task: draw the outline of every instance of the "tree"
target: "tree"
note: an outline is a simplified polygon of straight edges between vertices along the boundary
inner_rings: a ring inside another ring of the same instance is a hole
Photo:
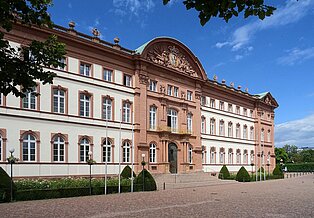
[[[36,80],[40,80],[43,84],[52,83],[55,75],[52,71],[44,70],[44,67],[64,67],[64,64],[59,61],[64,57],[65,53],[65,45],[57,41],[57,36],[50,36],[45,42],[32,41],[29,46],[16,49],[11,46],[8,41],[4,39],[5,32],[10,32],[13,28],[13,24],[20,23],[26,25],[48,28],[52,28],[53,24],[47,11],[48,7],[52,4],[52,0],[0,0],[0,27],[2,27],[0,34],[0,93],[3,93],[5,96],[11,93],[18,97],[25,97],[24,93],[28,91],[32,91],[36,84]]]
[[[287,144],[283,147],[288,155],[288,162],[297,162],[298,158],[297,156],[298,154],[298,147],[294,145],[289,145]]]
[[[276,163],[280,163],[281,158],[282,159],[284,163],[288,160],[288,155],[285,150],[284,148],[275,148],[276,162]]]
[[[194,9],[199,12],[199,17],[201,25],[203,26],[213,17],[217,17],[221,18],[227,22],[234,16],[237,17],[240,13],[244,11],[244,18],[251,16],[258,16],[259,19],[263,20],[267,16],[271,16],[276,8],[272,6],[265,5],[263,0],[184,0],[183,3],[186,7],[187,10]],[[170,2],[172,0],[163,0],[164,5]]]

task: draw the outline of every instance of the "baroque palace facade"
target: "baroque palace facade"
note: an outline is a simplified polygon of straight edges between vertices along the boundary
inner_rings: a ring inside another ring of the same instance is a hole
[[[133,157],[135,172],[140,171],[142,158],[147,162],[148,169],[153,173],[183,173],[199,171],[218,172],[224,163],[232,171],[236,171],[243,165],[248,171],[269,164],[271,170],[275,166],[274,143],[274,109],[279,105],[269,92],[257,95],[249,94],[247,89],[242,92],[241,87],[235,88],[232,82],[229,87],[224,80],[218,82],[216,76],[212,81],[208,78],[199,60],[183,43],[171,38],[156,38],[135,50],[131,50],[121,47],[116,37],[113,44],[99,39],[97,30],[90,36],[77,32],[72,21],[68,28],[57,26],[53,29],[28,27],[16,24],[13,30],[5,35],[13,47],[25,46],[33,39],[42,40],[53,34],[57,35],[60,41],[65,42],[67,52],[64,69],[49,69],[57,74],[52,85],[43,85],[39,83],[33,92],[27,93],[25,98],[18,98],[11,95],[0,97],[0,164],[9,174],[10,168],[6,161],[11,147],[15,148],[14,155],[20,159],[14,166],[14,176],[19,177],[36,177],[81,176],[89,173],[86,161],[89,157],[89,150],[96,163],[93,167],[93,175],[104,176],[104,166],[107,157],[108,174],[118,174],[120,160],[122,167],[131,164]]]

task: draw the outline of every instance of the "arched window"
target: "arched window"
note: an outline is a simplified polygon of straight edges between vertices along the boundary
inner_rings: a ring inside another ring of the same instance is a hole
[[[85,162],[88,161],[89,157],[88,152],[89,154],[90,148],[90,142],[87,138],[83,138],[82,140],[81,138],[80,145],[80,160],[81,162]]]
[[[267,141],[270,142],[271,142],[271,134],[270,130],[268,130],[267,135]]]
[[[267,164],[270,164],[270,160],[271,156],[270,157],[270,152],[268,152],[267,159]]]
[[[157,108],[155,106],[151,106],[150,108],[149,119],[149,128],[152,130],[156,130],[157,116]]]
[[[193,114],[189,113],[187,115],[187,132],[190,133],[192,132],[192,115]]]
[[[228,151],[228,162],[229,164],[233,164],[233,149],[230,148]]]
[[[243,155],[243,162],[244,164],[248,164],[248,151],[246,150],[244,150]]]
[[[202,146],[202,163],[205,164],[206,162],[206,147],[204,146]]]
[[[25,134],[23,138],[22,153],[22,157],[23,161],[35,161],[36,153],[36,139],[33,135],[29,134]]]
[[[65,158],[65,141],[63,137],[59,136],[55,136],[53,139],[53,161],[58,162],[64,162]]]
[[[224,164],[225,162],[225,149],[224,148],[220,148],[220,153],[219,151],[220,158],[219,159],[221,164]]]
[[[201,133],[204,133],[202,134],[206,133],[206,119],[203,115],[201,118]]]
[[[188,150],[188,160],[191,165],[192,163],[192,152],[193,150],[191,145],[189,145]]]
[[[130,162],[130,147],[131,147],[128,141],[125,141],[123,145],[123,155],[122,153],[123,157],[123,162],[128,163]]]
[[[156,163],[157,162],[156,153],[156,145],[153,143],[151,143],[150,146],[150,163]]]
[[[222,120],[220,120],[219,125],[219,134],[220,136],[224,136],[225,135],[224,126],[224,121]]]
[[[236,162],[237,164],[241,164],[241,153],[240,149],[237,149],[236,152]]]
[[[210,134],[213,135],[215,134],[215,119],[213,118],[211,118],[210,123]]]
[[[212,147],[210,151],[210,163],[215,164],[216,162],[216,151],[215,147]]]
[[[124,102],[123,105],[123,109],[122,113],[123,111],[122,117],[123,115],[123,122],[130,123],[131,121],[131,104],[127,102]]]
[[[236,126],[236,138],[240,138],[240,125],[239,122]]]
[[[25,96],[22,100],[23,105],[22,103],[23,108],[30,109],[36,109],[36,87],[32,87],[31,91],[28,91],[23,93]]]
[[[112,155],[111,155],[112,153],[112,149],[111,151],[112,145],[111,141],[107,138],[103,141],[102,150],[103,155],[103,159],[102,157],[103,162],[111,162],[112,158],[111,159]]]
[[[234,123],[230,122],[228,124],[228,137],[233,137],[233,124]]]
[[[108,120],[112,120],[112,99],[108,97],[104,97],[103,99],[103,103],[102,108],[103,109],[102,114],[103,119]]]
[[[261,141],[264,142],[265,138],[264,133],[264,129],[262,129],[261,132]]]
[[[247,125],[244,125],[243,130],[243,139],[247,139],[248,135],[247,130]]]
[[[251,163],[254,163],[254,152],[255,151],[251,150],[251,158],[250,156]]]
[[[173,109],[169,109],[167,115],[167,126],[170,127],[171,132],[177,132],[178,130],[178,113],[177,111]]]
[[[250,129],[250,140],[254,140],[254,128],[253,125]]]

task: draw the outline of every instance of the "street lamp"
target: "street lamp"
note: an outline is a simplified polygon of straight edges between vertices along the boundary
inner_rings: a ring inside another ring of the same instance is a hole
[[[270,176],[270,168],[269,170],[270,166],[270,158],[268,156],[267,160],[268,172],[268,180]]]
[[[280,159],[281,171],[283,171],[283,159]]]
[[[93,165],[92,155],[92,151],[89,151],[88,154],[89,158],[87,162],[88,162],[89,167],[90,165],[90,170],[89,183],[90,195],[92,195],[92,190],[91,177],[92,163]]]
[[[13,164],[15,164],[18,160],[18,158],[15,158],[13,155],[13,154],[15,150],[16,149],[12,148],[8,151],[10,152],[10,157],[7,158],[7,160],[10,165],[11,173],[10,171],[11,176],[10,191],[11,203],[13,200]]]
[[[143,185],[142,189],[144,192],[145,188],[145,180],[144,176],[145,176],[144,168],[146,163],[145,162],[145,155],[143,152],[142,157],[142,163],[141,161],[142,167],[142,172],[143,182],[142,180]]]
[[[251,159],[252,173],[252,181],[253,179],[253,173],[254,159],[252,155]]]

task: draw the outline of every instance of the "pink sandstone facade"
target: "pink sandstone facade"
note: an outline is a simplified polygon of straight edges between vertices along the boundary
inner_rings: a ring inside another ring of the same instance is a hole
[[[68,65],[64,71],[68,76],[67,80],[78,83],[75,72],[70,72],[71,65],[69,57],[81,60],[92,65],[97,64],[112,70],[117,75],[121,72],[125,75],[130,75],[132,79],[131,92],[135,98],[126,100],[132,105],[131,109],[134,114],[134,164],[136,173],[141,170],[142,155],[145,154],[148,169],[154,173],[183,173],[215,169],[223,165],[239,167],[245,165],[249,170],[253,164],[255,168],[269,164],[271,170],[275,166],[274,143],[274,110],[279,106],[270,93],[254,95],[235,87],[226,85],[225,81],[219,82],[216,77],[210,80],[197,57],[191,52],[189,48],[177,40],[170,38],[155,38],[134,51],[121,47],[117,38],[113,44],[101,40],[95,35],[91,37],[77,32],[72,28],[57,27],[53,29],[41,29],[16,25],[13,31],[5,35],[8,40],[26,46],[32,39],[41,40],[45,39],[51,34],[57,35],[59,40],[66,44]],[[36,138],[42,137],[38,145],[36,164],[47,164],[47,161],[42,163],[43,141],[44,134],[35,128],[31,130],[37,134]],[[95,103],[100,99],[93,93],[91,118],[88,118],[90,125],[84,124],[86,128],[92,129],[97,115]],[[117,165],[118,140],[112,136],[113,150],[112,166]],[[238,147],[231,148],[221,146],[213,147],[204,145],[208,142],[210,144],[211,140],[221,144],[239,143]],[[58,130],[51,130],[49,137],[62,132],[66,137],[66,141],[71,140],[71,130],[67,132],[61,128]],[[119,121],[118,109],[113,111],[113,116],[118,118],[109,121],[112,129],[117,128]],[[3,142],[8,131],[5,123],[0,121],[0,126]],[[225,117],[216,119],[215,127],[211,126],[210,120],[214,118],[214,113],[220,113]],[[7,156],[8,143],[2,143],[2,153],[3,157]],[[64,118],[76,116],[67,111],[70,106],[67,97],[66,102],[67,106]],[[110,96],[115,106],[121,103],[115,95],[111,93]],[[240,161],[235,160],[236,148],[240,149]],[[151,108],[155,108],[156,114],[153,122],[150,113]],[[232,122],[232,129],[227,133],[229,120],[241,120]],[[156,146],[154,158],[150,159],[152,155],[151,144]],[[7,103],[0,106],[9,110],[13,108]],[[98,150],[94,141],[92,148],[94,155]],[[68,154],[64,160],[71,164],[71,158]],[[242,141],[246,144],[249,149],[241,149]],[[86,134],[79,132],[76,138],[84,137]],[[51,146],[47,151],[52,160],[52,151]],[[93,141],[98,140],[97,136],[89,134]],[[1,112],[0,120],[7,116],[4,112]],[[15,126],[21,131],[21,136],[25,130],[19,126]],[[129,137],[122,136],[122,140],[133,140]],[[64,152],[69,153],[71,148],[67,146]],[[72,163],[79,164],[77,159],[72,159]],[[13,110],[24,112],[21,107]],[[36,113],[40,113],[41,109],[38,105]],[[240,124],[242,120],[251,124]],[[113,84],[118,83],[118,80],[109,82]],[[127,123],[125,129],[131,130]],[[123,84],[116,87],[123,89]],[[253,133],[250,139],[250,128]],[[208,110],[209,117],[204,113]],[[268,140],[263,139],[267,134]],[[103,141],[105,136],[98,139]],[[107,92],[100,95],[107,96]],[[240,114],[240,107],[244,114]],[[5,158],[1,158],[3,165]],[[80,158],[79,151],[76,157]],[[42,93],[40,98],[45,98]],[[57,87],[56,83],[51,87]],[[97,77],[92,80],[98,81]],[[239,129],[235,126],[241,125]],[[203,116],[205,121],[203,126]],[[191,119],[187,119],[188,115]]]

